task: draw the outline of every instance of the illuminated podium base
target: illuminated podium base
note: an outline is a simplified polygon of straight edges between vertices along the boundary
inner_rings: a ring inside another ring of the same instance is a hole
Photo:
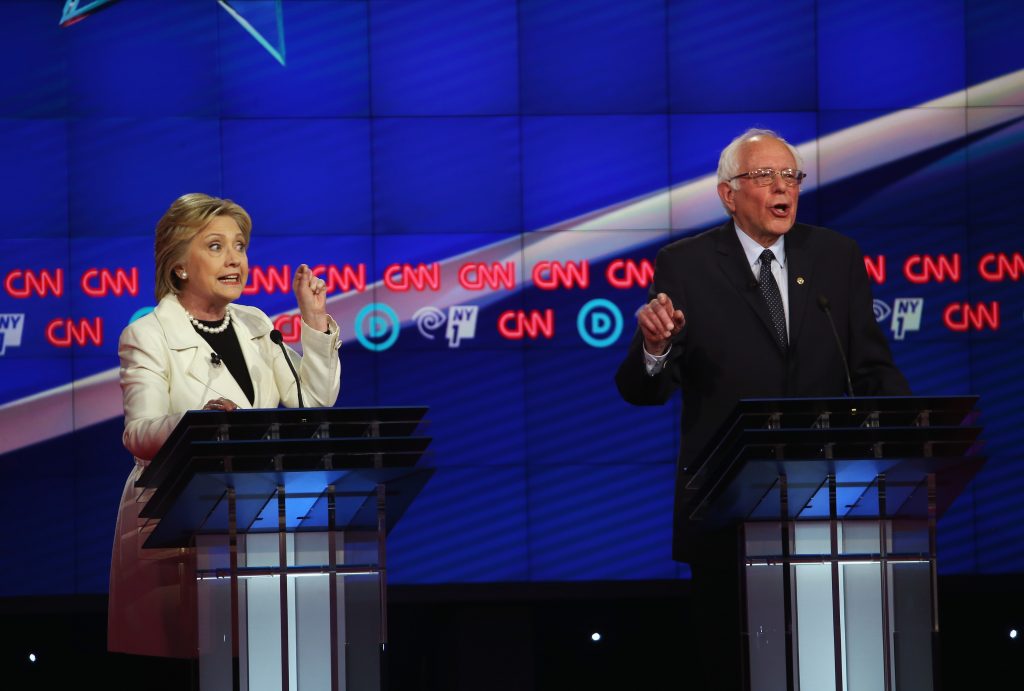
[[[383,578],[376,561],[376,535],[363,544],[344,533],[286,533],[284,542],[285,565],[282,569],[278,534],[249,534],[238,537],[238,566],[232,571],[228,541],[214,536],[197,539],[200,688],[262,691],[332,689],[381,689],[381,659],[385,622],[381,609]]]
[[[198,645],[200,691],[377,691],[382,688],[387,635],[386,537],[432,475],[433,470],[415,467],[431,440],[416,434],[426,408],[329,409],[188,412],[139,480],[147,500],[140,514],[153,522],[145,547],[194,547],[196,555]]]
[[[782,523],[758,522],[743,525],[746,634],[751,691],[774,691],[785,688],[789,676],[795,689],[842,689],[848,691],[875,691],[887,689],[931,691],[934,687],[932,660],[933,619],[936,603],[929,553],[929,532],[925,523],[869,521],[840,521],[835,529],[836,548],[833,554],[832,525],[829,521],[805,521],[788,523],[789,556],[782,555]],[[791,636],[787,645],[787,626]]]
[[[935,687],[935,651],[938,641],[936,521],[959,495],[985,461],[978,453],[980,428],[974,425],[976,397],[933,397],[743,400],[685,486],[683,533],[712,535],[729,526],[739,526],[738,557],[745,688],[755,691],[932,691]]]

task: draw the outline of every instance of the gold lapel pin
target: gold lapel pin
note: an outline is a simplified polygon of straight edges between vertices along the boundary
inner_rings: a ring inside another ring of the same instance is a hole
[[[805,281],[803,277],[797,277],[796,281],[798,285],[803,285]]]

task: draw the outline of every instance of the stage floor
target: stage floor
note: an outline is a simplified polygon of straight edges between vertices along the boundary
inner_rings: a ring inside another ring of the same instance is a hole
[[[435,586],[393,586],[389,592],[390,647],[386,661],[387,690],[520,691],[559,689],[664,689],[664,679],[679,678],[675,689],[699,688],[686,682],[688,666],[696,664],[687,629],[690,608],[689,587],[686,581],[640,581],[605,583],[482,584]],[[8,689],[56,689],[97,682],[105,689],[190,689],[193,676],[190,663],[107,654],[105,649],[106,599],[102,594],[45,598],[0,598],[0,628],[3,632],[0,687]],[[940,627],[939,673],[943,689],[980,688],[990,681],[1002,686],[1020,674],[1019,661],[1024,658],[1021,636],[1009,638],[1010,628],[1024,628],[1024,598],[1021,575],[997,576],[950,576],[940,578]]]

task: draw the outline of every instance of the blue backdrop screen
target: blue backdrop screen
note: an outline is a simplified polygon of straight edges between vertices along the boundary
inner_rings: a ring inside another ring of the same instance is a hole
[[[940,524],[940,568],[947,573],[1024,571],[1022,423],[1018,402],[1024,371],[1024,250],[1018,200],[1024,151],[1024,55],[1018,49],[1024,6],[1015,1],[913,0],[873,8],[851,0],[707,3],[694,0],[275,0],[266,2],[121,0],[89,3],[25,0],[0,6],[0,177],[6,201],[0,220],[0,464],[8,492],[1,506],[0,595],[104,592],[118,498],[132,460],[122,447],[116,342],[131,317],[153,306],[153,226],[172,200],[193,190],[233,198],[255,219],[245,302],[266,310],[289,339],[297,338],[290,273],[304,261],[329,283],[329,308],[343,329],[341,406],[428,404],[435,476],[391,536],[388,577],[395,583],[675,578],[689,573],[669,557],[679,402],[644,410],[623,404],[613,386],[660,245],[724,221],[712,178],[721,147],[751,125],[775,129],[798,147],[809,175],[801,197],[800,220],[834,228],[859,240],[874,287],[877,315],[916,394],[981,394],[989,461]]]

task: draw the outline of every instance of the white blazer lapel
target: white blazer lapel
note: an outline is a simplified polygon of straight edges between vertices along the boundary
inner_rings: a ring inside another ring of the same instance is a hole
[[[212,360],[213,349],[197,335],[202,344],[194,353],[187,370],[188,374],[197,382],[203,385],[211,394],[203,402],[212,398],[223,397],[233,402],[239,407],[246,408],[251,407],[248,399],[224,363],[214,364]]]
[[[240,407],[250,407],[248,399],[226,367],[223,363],[215,365],[212,360],[213,350],[210,346],[194,329],[176,298],[162,300],[154,311],[164,331],[168,345],[191,381],[188,389],[197,391],[195,407],[200,409],[208,400],[222,397],[230,400]]]

